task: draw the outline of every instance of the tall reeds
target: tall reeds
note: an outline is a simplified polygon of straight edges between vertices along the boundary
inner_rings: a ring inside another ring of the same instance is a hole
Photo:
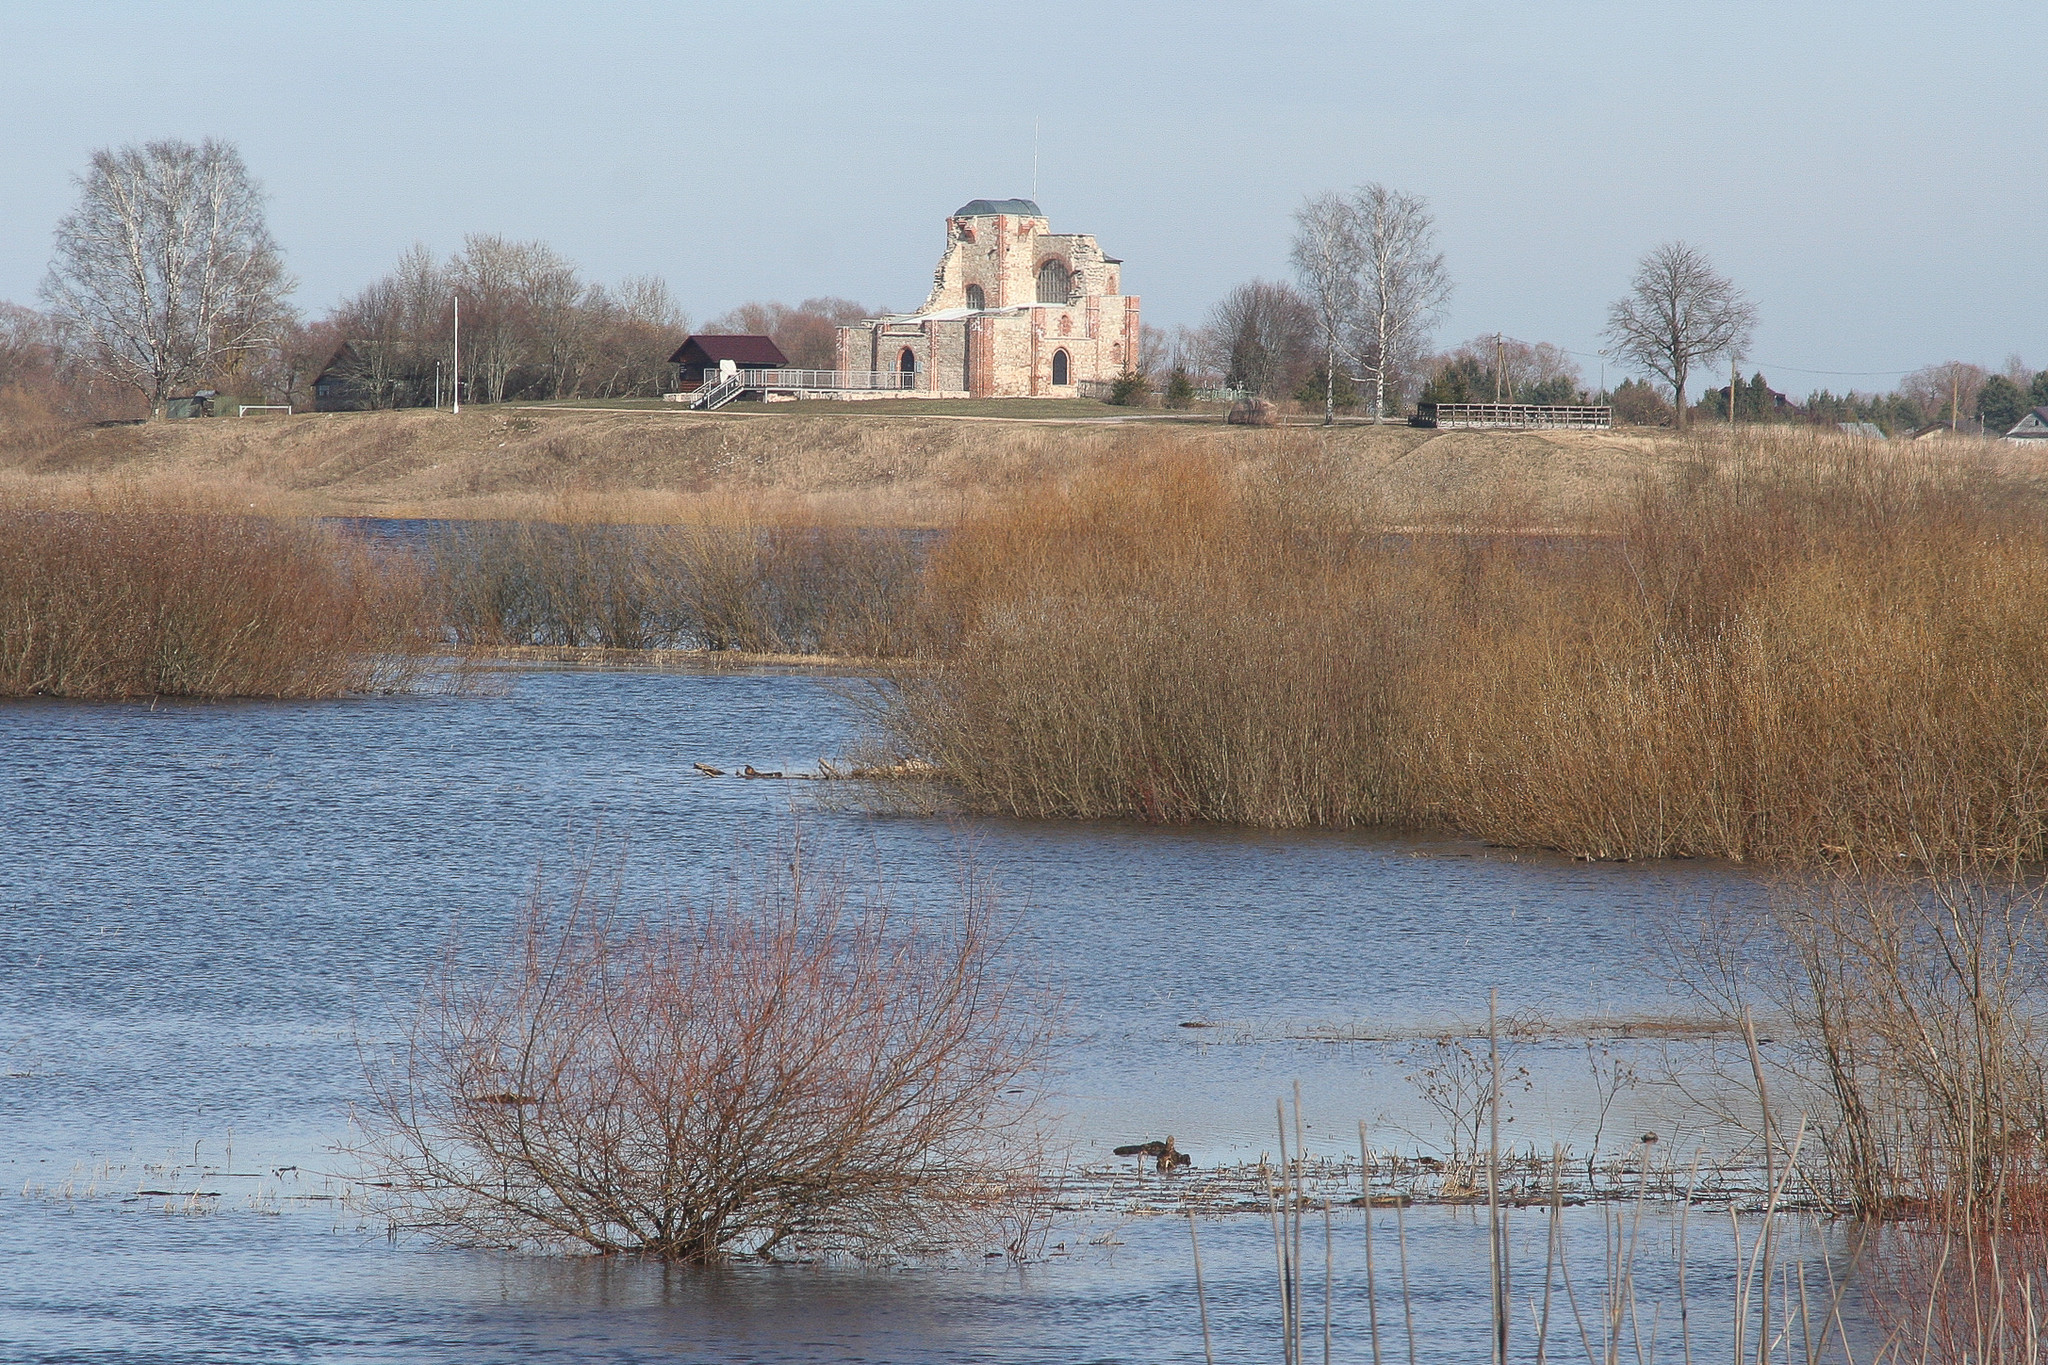
[[[546,521],[468,523],[451,526],[430,545],[439,594],[451,631],[464,644],[687,648],[772,653],[885,656],[911,653],[918,635],[917,600],[921,556],[916,539],[899,532],[824,525],[765,523],[743,514],[705,523],[655,526],[620,524],[561,511]]]
[[[314,525],[201,510],[164,510],[116,496],[85,510],[55,510],[17,504],[0,507],[0,697],[322,697],[396,689],[415,678],[431,640],[421,574],[406,557],[379,556],[357,541]]]
[[[1605,859],[1697,855],[1782,861],[1843,854],[1939,856],[1987,847],[2038,859],[2048,839],[2048,638],[2033,626],[2048,610],[2048,537],[2026,496],[1989,475],[1842,439],[1780,435],[1703,448],[1675,480],[1626,488],[1581,527],[1537,534],[1484,512],[1455,528],[1390,528],[1342,472],[1311,462],[1251,481],[1218,461],[1168,448],[967,523],[935,552],[928,582],[934,637],[954,642],[940,670],[902,677],[881,724],[900,749],[938,764],[974,807],[1022,815],[1224,821],[1269,826],[1411,823]]]

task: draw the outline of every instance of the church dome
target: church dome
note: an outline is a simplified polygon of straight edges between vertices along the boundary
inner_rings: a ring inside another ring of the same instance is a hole
[[[976,199],[956,210],[952,217],[976,217],[1002,215],[1037,217],[1045,216],[1034,200],[1011,198],[998,200]]]

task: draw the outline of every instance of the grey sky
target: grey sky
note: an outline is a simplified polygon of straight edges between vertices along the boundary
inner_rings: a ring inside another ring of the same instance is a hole
[[[2048,221],[2038,189],[2048,124],[2048,4],[2028,3],[1460,3],[1357,5],[594,4],[103,3],[0,0],[0,298],[31,301],[75,175],[95,147],[164,136],[232,138],[271,194],[270,218],[312,313],[363,285],[416,239],[446,253],[470,230],[546,238],[599,280],[655,271],[698,320],[745,300],[835,294],[908,308],[927,291],[946,213],[971,197],[1031,194],[1033,118],[1041,120],[1038,195],[1058,231],[1096,232],[1154,324],[1192,323],[1234,282],[1284,273],[1291,211],[1306,193],[1376,178],[1431,200],[1457,289],[1441,343],[1495,330],[1593,353],[1603,314],[1641,251],[1671,236],[1701,244],[1762,306],[1756,355],[1781,389],[1889,387],[1890,372],[1953,357],[1997,366],[2011,351],[2048,366]]]

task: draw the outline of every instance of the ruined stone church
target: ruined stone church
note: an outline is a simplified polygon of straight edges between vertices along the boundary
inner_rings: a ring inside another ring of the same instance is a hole
[[[974,199],[947,218],[947,247],[937,267],[929,298],[913,313],[882,317],[838,329],[837,366],[843,371],[892,371],[904,377],[904,386],[923,395],[953,397],[1074,396],[1078,383],[1111,380],[1137,364],[1140,333],[1139,298],[1121,293],[1120,260],[1105,255],[1091,234],[1052,234],[1049,220],[1034,201]]]

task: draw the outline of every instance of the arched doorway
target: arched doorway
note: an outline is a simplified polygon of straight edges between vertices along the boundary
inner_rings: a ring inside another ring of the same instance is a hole
[[[1068,352],[1064,349],[1057,349],[1052,356],[1051,383],[1056,386],[1063,386],[1069,383],[1070,362]]]
[[[899,361],[900,387],[904,389],[914,389],[916,385],[917,363],[914,348],[904,347],[900,354]]]
[[[977,311],[983,311],[986,307],[984,290],[977,284],[969,284],[966,289],[966,306],[970,309]]]

